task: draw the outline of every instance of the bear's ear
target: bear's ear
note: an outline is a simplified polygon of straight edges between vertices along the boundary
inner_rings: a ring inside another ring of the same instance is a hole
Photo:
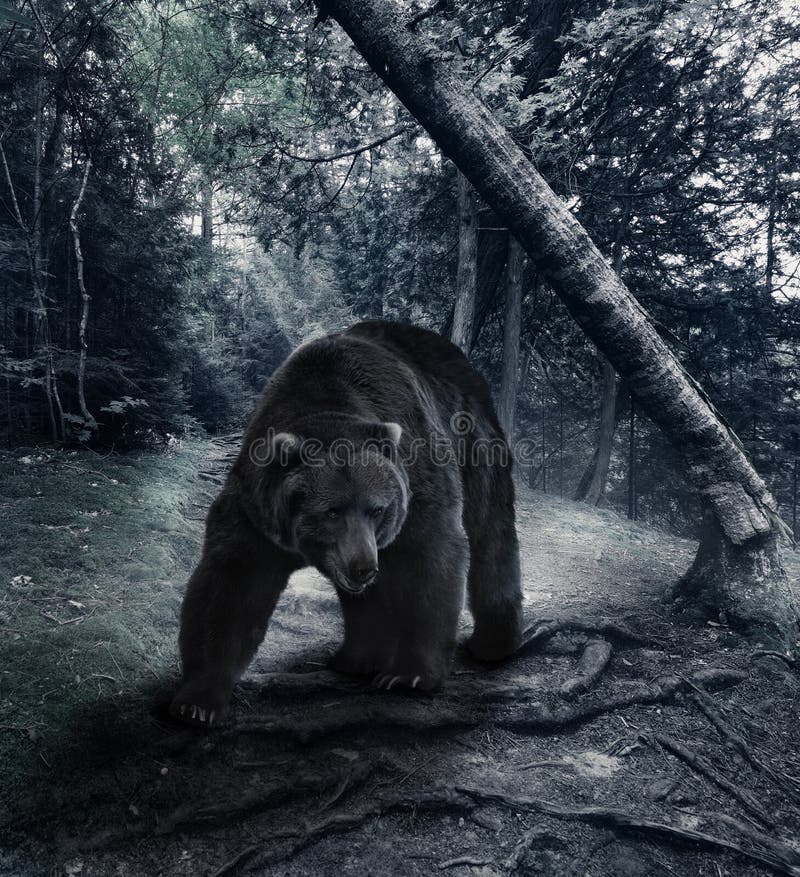
[[[403,430],[401,425],[395,422],[385,422],[381,424],[384,435],[395,447],[399,446]]]
[[[300,458],[301,440],[297,435],[287,432],[279,432],[267,439],[270,443],[270,458],[282,466],[290,466],[296,464]]]
[[[372,428],[373,438],[368,442],[375,445],[380,453],[391,460],[396,461],[399,448],[399,444],[403,431],[401,426],[395,422],[380,422],[374,424]]]

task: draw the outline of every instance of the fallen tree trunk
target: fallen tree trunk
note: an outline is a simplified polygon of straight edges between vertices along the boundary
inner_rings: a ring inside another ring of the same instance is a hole
[[[317,0],[321,19],[331,15],[342,26],[372,68],[394,92],[515,235],[543,277],[563,301],[571,314],[624,380],[641,407],[664,432],[685,460],[690,480],[698,491],[715,527],[706,531],[697,562],[676,591],[691,600],[702,601],[705,612],[723,613],[728,622],[743,630],[757,632],[771,641],[790,642],[797,629],[797,614],[779,554],[779,533],[788,530],[780,519],[776,502],[747,459],[740,442],[658,334],[644,309],[621,281],[586,232],[480,100],[449,68],[446,54],[415,31],[412,20],[397,0]]]

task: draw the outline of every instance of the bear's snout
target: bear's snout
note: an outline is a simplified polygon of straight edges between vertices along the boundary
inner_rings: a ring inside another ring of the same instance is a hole
[[[371,564],[358,564],[351,566],[348,572],[348,577],[352,582],[361,586],[365,587],[373,583],[378,573],[378,566],[370,563]]]

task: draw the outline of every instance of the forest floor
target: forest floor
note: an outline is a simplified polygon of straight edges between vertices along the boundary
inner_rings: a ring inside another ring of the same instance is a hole
[[[116,457],[37,450],[5,452],[0,460],[0,874],[141,877],[160,875],[450,875],[454,877],[700,875],[800,874],[800,667],[795,656],[765,653],[721,625],[691,623],[671,614],[660,601],[662,590],[689,566],[694,545],[571,502],[521,489],[517,509],[530,637],[520,656],[493,670],[474,665],[461,653],[445,690],[432,696],[377,692],[323,669],[342,632],[332,586],[310,571],[295,575],[279,605],[257,660],[237,690],[230,716],[210,734],[185,729],[164,718],[164,704],[177,679],[177,618],[183,585],[199,550],[203,517],[231,447],[198,440],[166,454]],[[800,565],[793,553],[786,561],[796,581]]]

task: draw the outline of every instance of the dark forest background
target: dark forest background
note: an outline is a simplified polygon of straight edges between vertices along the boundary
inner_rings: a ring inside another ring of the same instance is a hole
[[[9,446],[45,443],[122,451],[167,444],[193,432],[240,429],[265,379],[297,343],[370,316],[410,322],[455,335],[492,384],[511,432],[536,443],[535,462],[520,475],[545,491],[609,505],[687,536],[700,516],[669,444],[631,405],[628,391],[526,262],[518,269],[519,254],[503,225],[464,188],[462,179],[336,29],[316,28],[306,5],[280,0],[232,0],[226,4],[181,2],[4,2],[0,6],[0,432]],[[587,229],[685,365],[734,428],[797,531],[800,214],[800,15],[787,3],[711,0],[685,2],[439,1],[415,6],[418,21],[464,80],[487,102]],[[474,313],[465,332],[455,304],[466,301]],[[521,309],[508,292],[521,283]]]

